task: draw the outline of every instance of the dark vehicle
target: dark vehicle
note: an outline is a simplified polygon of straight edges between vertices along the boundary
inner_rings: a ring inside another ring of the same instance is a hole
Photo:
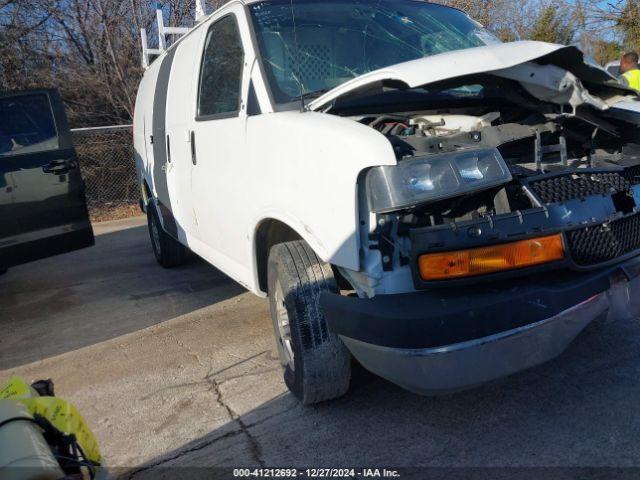
[[[53,90],[44,89],[28,91],[0,93],[0,273],[16,265],[94,245],[94,237],[87,210],[84,187],[64,109],[58,94]]]

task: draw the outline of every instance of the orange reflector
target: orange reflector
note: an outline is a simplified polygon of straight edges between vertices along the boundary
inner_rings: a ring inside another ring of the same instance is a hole
[[[563,259],[564,255],[562,236],[558,235],[536,238],[510,243],[459,251],[425,254],[420,256],[418,260],[420,276],[424,280],[440,280],[481,275],[542,264]]]

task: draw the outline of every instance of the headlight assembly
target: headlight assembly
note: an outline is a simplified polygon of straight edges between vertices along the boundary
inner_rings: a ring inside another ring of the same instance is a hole
[[[381,166],[370,169],[366,176],[366,186],[370,211],[377,213],[383,213],[413,206],[421,203],[432,202],[497,186],[511,181],[512,177],[506,164],[496,148],[482,148],[430,155],[402,161],[393,166]]]

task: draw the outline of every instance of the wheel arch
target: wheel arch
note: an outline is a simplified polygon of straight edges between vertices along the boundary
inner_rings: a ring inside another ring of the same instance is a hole
[[[141,195],[143,204],[146,208],[146,206],[151,199],[152,197],[152,192],[146,178],[143,177],[142,182],[140,187],[141,191]]]
[[[263,217],[255,226],[252,239],[255,283],[260,293],[267,294],[267,266],[269,254],[272,247],[280,243],[297,240],[304,240],[316,253],[320,258],[326,261],[326,256],[321,244],[310,231],[306,230],[303,224],[291,219],[285,219],[278,216],[273,215]]]

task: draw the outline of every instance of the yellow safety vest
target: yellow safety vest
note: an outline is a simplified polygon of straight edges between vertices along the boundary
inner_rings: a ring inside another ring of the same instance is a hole
[[[629,87],[640,91],[640,71],[639,69],[635,69],[624,73],[623,76],[627,79]]]

